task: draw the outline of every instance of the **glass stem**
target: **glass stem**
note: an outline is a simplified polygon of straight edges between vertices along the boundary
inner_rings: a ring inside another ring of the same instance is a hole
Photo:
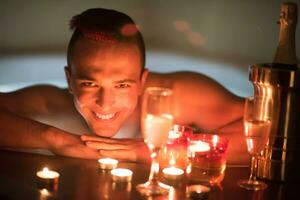
[[[151,166],[149,178],[148,182],[150,182],[152,184],[156,184],[158,181],[159,166],[158,159],[159,148],[153,148],[155,149],[151,150]]]
[[[250,174],[249,181],[256,181],[257,167],[257,155],[255,155],[251,157],[251,169]]]

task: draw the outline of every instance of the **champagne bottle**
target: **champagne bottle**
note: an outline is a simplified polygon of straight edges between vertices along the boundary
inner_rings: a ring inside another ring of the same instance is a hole
[[[297,21],[297,4],[295,3],[283,3],[281,6],[280,18],[278,22],[279,26],[280,24],[279,39],[278,44],[272,67],[277,68],[295,70],[298,68],[297,66],[299,62],[296,56],[295,41],[295,36]]]

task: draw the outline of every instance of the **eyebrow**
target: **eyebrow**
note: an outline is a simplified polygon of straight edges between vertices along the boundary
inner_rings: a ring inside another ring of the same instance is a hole
[[[137,81],[133,79],[125,79],[117,81],[114,83],[136,83]]]
[[[77,79],[75,80],[84,80],[95,81],[95,79],[85,76],[80,76],[75,78]]]
[[[128,79],[117,80],[119,81],[114,81],[114,83],[136,83],[137,81],[133,79],[127,78]],[[94,81],[98,81],[97,80],[89,77],[84,76],[80,76],[75,79],[80,80]]]

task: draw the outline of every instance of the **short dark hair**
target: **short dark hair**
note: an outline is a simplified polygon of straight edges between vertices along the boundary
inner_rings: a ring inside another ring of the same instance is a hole
[[[93,8],[85,11],[80,14],[73,17],[70,22],[70,29],[74,31],[69,42],[67,52],[67,63],[69,67],[71,64],[72,55],[75,44],[79,39],[83,37],[98,41],[114,42],[119,41],[127,43],[136,44],[140,50],[141,56],[141,66],[143,70],[145,63],[145,46],[143,38],[141,33],[138,29],[134,21],[127,15],[123,13],[114,10],[99,8]]]

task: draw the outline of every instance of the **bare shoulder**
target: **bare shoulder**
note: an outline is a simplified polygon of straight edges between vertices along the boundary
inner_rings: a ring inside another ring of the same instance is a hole
[[[194,124],[205,129],[215,129],[241,117],[243,108],[243,98],[239,97],[232,93],[216,81],[202,74],[194,72],[184,71],[179,72],[169,73],[164,74],[154,73],[150,73],[147,81],[146,86],[159,86],[172,88],[174,93],[176,122],[180,123],[187,124]]]
[[[238,100],[243,99],[238,97],[232,93],[216,81],[206,75],[195,72],[185,71],[178,71],[180,72],[164,73],[165,74],[159,73],[150,73],[146,83],[146,87],[151,86],[159,86],[172,88],[176,94],[182,96],[182,94],[186,94],[189,96],[201,96],[205,95],[207,100],[208,97],[212,98],[217,96],[225,98],[230,98]]]
[[[72,99],[67,90],[55,86],[49,85],[34,85],[11,92],[7,93],[0,93],[0,108],[16,113],[21,114],[29,115],[37,113],[45,113],[50,112],[53,110],[58,109],[64,105],[70,104],[70,102]]]

